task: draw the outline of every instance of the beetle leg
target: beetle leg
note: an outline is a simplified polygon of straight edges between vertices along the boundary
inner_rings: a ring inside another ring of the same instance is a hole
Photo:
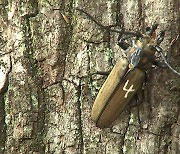
[[[178,40],[180,38],[178,34],[176,37],[176,38],[171,41],[170,46],[172,47]]]
[[[143,86],[144,89],[147,84],[148,82],[148,77],[147,72],[145,72],[145,76]]]
[[[152,57],[148,57],[149,59],[152,63],[152,64],[157,66],[161,68],[167,68],[167,64],[166,66],[165,62],[162,62],[156,59],[155,58],[153,55]],[[150,46],[151,50],[155,50],[156,48],[156,46]],[[159,48],[162,50],[160,47]],[[160,51],[159,50],[159,52],[160,52]]]
[[[165,32],[166,31],[160,31],[160,32],[157,37],[156,42],[158,45],[164,40]]]
[[[134,35],[128,35],[124,37],[120,39],[119,37],[118,40],[119,41],[124,41],[130,38],[135,37]]]
[[[119,40],[121,41],[118,41],[118,45],[124,50],[127,50],[130,46],[131,45],[124,41]]]
[[[111,71],[97,71],[97,72],[90,74],[92,75],[96,75],[94,74],[100,75],[104,75],[108,76],[109,75]]]
[[[154,60],[153,63],[153,65],[155,65],[161,68],[167,68],[167,65],[163,62],[157,61],[159,60]]]
[[[146,27],[146,34],[150,36],[152,36],[152,35],[155,31],[157,29],[158,25],[159,24],[155,23],[150,27]]]
[[[159,24],[155,23],[151,26],[151,30],[149,34],[150,36],[154,33],[158,26],[158,25]]]
[[[131,45],[124,41],[130,38],[135,37],[134,35],[128,35],[126,36],[125,36],[121,38],[120,37],[119,35],[118,42],[117,44],[124,50],[127,50],[130,46]]]

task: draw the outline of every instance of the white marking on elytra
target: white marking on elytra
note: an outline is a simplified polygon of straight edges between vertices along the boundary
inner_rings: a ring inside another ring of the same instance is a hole
[[[128,90],[127,86],[129,82],[129,80],[127,80],[123,88],[124,91],[126,91],[126,95],[125,93],[124,98],[127,98],[129,93],[130,92],[136,91],[135,90],[134,88],[133,90],[133,86],[132,84]]]

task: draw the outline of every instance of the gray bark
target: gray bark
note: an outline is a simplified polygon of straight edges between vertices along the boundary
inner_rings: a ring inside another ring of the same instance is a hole
[[[179,115],[180,107],[180,78],[167,69],[153,68],[148,72],[147,79],[147,83],[142,91],[139,92],[139,98],[140,102],[132,101],[124,111],[113,124],[109,128],[101,129],[96,127],[90,116],[91,109],[96,96],[106,77],[98,75],[90,75],[98,71],[110,71],[118,58],[122,55],[122,50],[118,47],[116,43],[118,35],[114,33],[110,33],[110,35],[85,15],[73,9],[76,7],[81,8],[90,14],[98,21],[107,26],[119,23],[124,25],[125,29],[133,31],[144,31],[146,26],[150,26],[154,22],[159,23],[159,30],[166,30],[166,35],[162,46],[166,53],[171,42],[180,32],[180,20],[179,1],[168,0],[144,1],[126,0],[102,1],[70,1],[30,0],[22,1],[16,0],[12,1],[0,0],[0,95],[0,153],[16,153],[20,154],[31,153],[36,154],[50,153],[59,154],[63,153],[72,154],[78,154],[83,153],[92,154],[96,153],[101,154],[122,154],[154,154],[159,153],[176,154],[180,153],[180,119]],[[180,45],[179,40],[171,50],[171,64],[180,72]]]

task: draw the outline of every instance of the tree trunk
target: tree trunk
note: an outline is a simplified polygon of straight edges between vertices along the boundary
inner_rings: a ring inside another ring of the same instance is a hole
[[[109,128],[101,129],[96,127],[90,116],[91,109],[96,96],[100,88],[105,80],[106,76],[93,74],[98,71],[110,71],[118,58],[122,55],[122,51],[117,44],[118,33],[107,32],[81,12],[74,9],[77,7],[89,13],[99,22],[106,26],[113,25],[119,25],[130,31],[145,31],[145,27],[149,26],[154,22],[160,23],[158,30],[166,30],[166,34],[162,46],[165,53],[170,47],[170,43],[180,32],[180,20],[179,1],[171,0],[141,1],[130,0],[100,1],[70,1],[66,0],[62,1],[40,0],[23,1],[16,0],[12,1],[0,0],[0,110],[0,153],[15,154],[23,154],[30,153],[37,154],[50,153],[59,154],[63,153],[72,154],[79,154],[83,153],[92,154],[96,153],[101,154],[162,154],[176,154],[180,153],[180,118],[179,114],[180,108],[180,78],[167,69],[157,68],[152,68],[147,74],[147,83],[138,95],[139,101],[132,101],[118,118]],[[171,49],[170,62],[176,70],[180,71],[180,44],[178,40]]]

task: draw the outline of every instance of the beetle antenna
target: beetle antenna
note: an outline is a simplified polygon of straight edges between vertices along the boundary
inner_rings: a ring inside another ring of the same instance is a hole
[[[174,69],[173,69],[169,63],[168,64],[167,60],[162,52],[160,52],[160,54],[163,60],[170,70],[174,72],[176,74],[180,76],[180,72],[178,72]]]
[[[94,22],[99,26],[103,28],[104,29],[108,30],[112,32],[115,32],[121,34],[132,35],[137,37],[141,37],[143,35],[141,33],[137,32],[133,32],[121,30],[121,31],[115,29],[111,29],[110,26],[105,26],[100,23],[99,22],[95,20],[95,18],[85,11],[79,8],[75,8],[76,10],[81,12],[85,14],[87,16]]]
[[[156,52],[157,50],[158,54],[159,52],[164,62],[170,70],[174,72],[176,74],[180,76],[180,72],[178,72],[174,69],[173,69],[169,63],[168,63],[166,58],[165,57],[165,56],[162,51],[162,48],[158,46],[155,46]]]
[[[75,8],[76,10],[81,12],[85,14],[87,16],[94,22],[99,26],[106,29],[106,26],[103,25],[95,20],[95,18],[83,10],[79,8]]]

